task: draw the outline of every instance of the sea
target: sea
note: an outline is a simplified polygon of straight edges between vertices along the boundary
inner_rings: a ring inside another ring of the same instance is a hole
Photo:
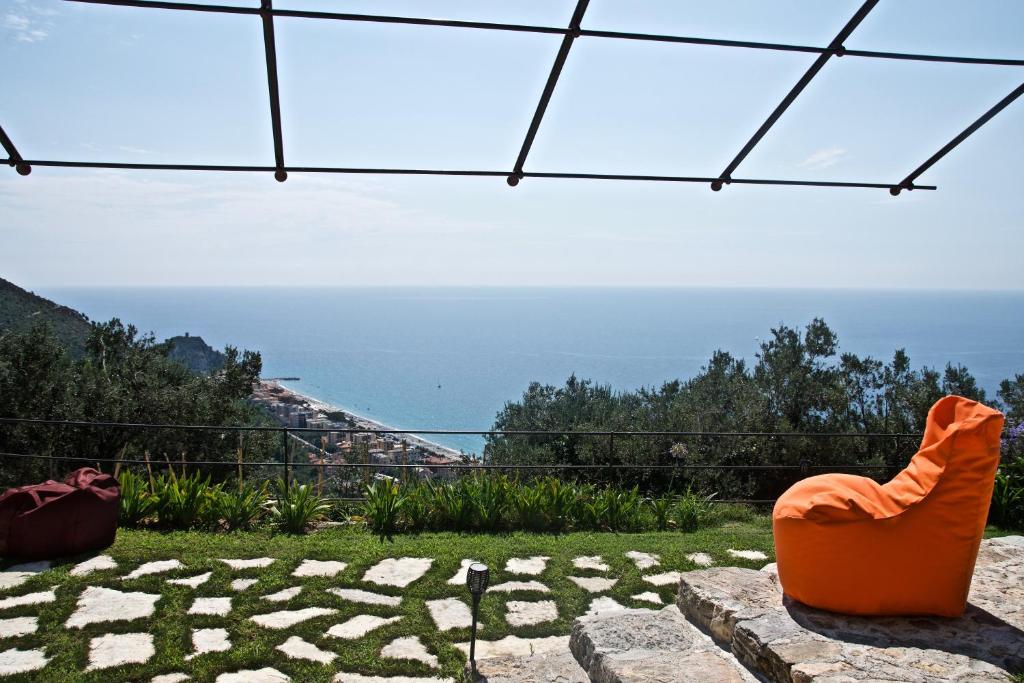
[[[506,402],[519,399],[532,381],[561,385],[571,374],[623,390],[651,387],[696,374],[717,348],[754,361],[760,344],[779,324],[800,328],[819,316],[837,333],[841,350],[888,360],[897,348],[906,348],[915,369],[925,365],[941,368],[949,362],[966,366],[992,397],[1002,380],[1024,372],[1024,292],[643,288],[52,288],[37,292],[100,321],[116,317],[163,338],[188,332],[219,348],[228,344],[261,352],[265,377],[299,377],[285,386],[398,429],[488,430]],[[484,442],[480,435],[429,436],[442,445],[478,454]]]

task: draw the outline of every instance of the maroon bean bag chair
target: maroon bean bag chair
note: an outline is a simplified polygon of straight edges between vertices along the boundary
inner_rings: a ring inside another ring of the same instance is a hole
[[[9,489],[0,497],[0,557],[35,560],[49,559],[91,551],[106,547],[114,542],[118,520],[120,491],[116,478],[91,468],[81,468],[69,474],[63,482],[49,481],[39,484]]]

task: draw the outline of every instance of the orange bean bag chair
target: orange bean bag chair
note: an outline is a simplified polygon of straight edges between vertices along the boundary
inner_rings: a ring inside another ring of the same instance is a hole
[[[1000,454],[1000,437],[1004,421],[1002,414],[977,402],[950,395],[938,401],[929,412],[922,445],[907,467],[884,486],[864,477],[842,474],[829,474],[803,479],[784,493],[773,508],[773,527],[779,577],[785,594],[807,605],[841,613],[864,615],[921,615],[960,616],[965,608],[974,567],[987,516]]]

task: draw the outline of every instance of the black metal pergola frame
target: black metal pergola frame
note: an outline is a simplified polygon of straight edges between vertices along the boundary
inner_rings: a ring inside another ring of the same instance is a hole
[[[733,177],[734,172],[833,56],[876,59],[1022,67],[1024,60],[950,56],[847,49],[844,43],[880,0],[866,0],[826,47],[589,29],[581,27],[590,0],[578,0],[567,28],[533,25],[283,9],[274,8],[271,0],[259,0],[260,8],[154,0],[64,0],[70,2],[141,8],[258,16],[262,22],[275,161],[273,166],[133,163],[24,159],[6,132],[0,126],[0,142],[9,157],[1,161],[15,168],[20,175],[29,175],[33,166],[82,168],[243,172],[272,172],[277,180],[284,183],[290,173],[313,173],[503,177],[514,187],[524,178],[652,181],[682,183],[707,183],[715,192],[730,184],[887,189],[894,197],[904,190],[935,190],[936,186],[916,184],[917,178],[1024,93],[1024,82],[978,118],[899,182],[846,182]],[[563,38],[512,170],[461,170],[429,168],[372,168],[291,166],[285,164],[278,81],[274,19],[278,17],[454,28],[556,35]],[[588,38],[657,42],[816,54],[817,58],[727,166],[717,177],[545,172],[525,171],[526,160],[575,39]]]

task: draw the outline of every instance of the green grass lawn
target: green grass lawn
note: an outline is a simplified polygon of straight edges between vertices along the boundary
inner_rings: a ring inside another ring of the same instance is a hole
[[[57,602],[4,610],[0,618],[39,615],[39,632],[0,642],[0,650],[44,647],[52,662],[39,672],[9,677],[4,681],[147,681],[156,674],[184,671],[196,681],[212,681],[220,673],[271,666],[301,682],[329,681],[337,671],[382,675],[460,676],[465,658],[452,644],[468,640],[469,628],[438,633],[423,601],[446,597],[469,598],[464,587],[447,585],[464,557],[486,562],[492,569],[492,583],[535,578],[550,587],[553,593],[489,593],[482,598],[480,639],[491,640],[510,635],[533,637],[568,634],[574,618],[585,613],[594,596],[565,578],[570,575],[618,577],[619,581],[606,595],[629,607],[652,607],[629,596],[655,590],[667,604],[674,601],[676,586],[655,587],[643,581],[639,569],[623,554],[631,549],[659,554],[663,564],[642,573],[697,569],[684,555],[704,551],[719,564],[758,568],[765,563],[731,558],[726,549],[760,550],[775,560],[768,520],[759,518],[691,533],[671,532],[633,534],[583,533],[552,535],[516,533],[504,535],[435,533],[381,540],[361,530],[338,528],[298,537],[262,531],[226,534],[187,532],[120,531],[116,544],[107,551],[120,567],[83,577],[69,576],[72,560],[34,577],[26,584],[3,593],[0,598],[56,587]],[[87,585],[162,594],[151,619],[90,625],[80,631],[63,627],[75,607],[77,598]],[[89,639],[104,633],[153,633],[157,653],[148,663],[86,673]],[[435,562],[427,574],[403,590],[362,583],[363,572],[385,557],[433,557]],[[560,616],[555,622],[512,629],[505,621],[505,601],[554,599]],[[339,611],[280,631],[262,628],[247,619],[254,614],[313,606],[330,607]],[[440,662],[440,671],[420,663],[380,658],[380,649],[396,637],[418,635]],[[323,636],[325,630],[358,614],[404,617],[353,642]],[[274,648],[294,634],[340,656],[330,665],[288,659]],[[228,628],[233,649],[184,661],[192,651],[191,628]],[[405,597],[398,608],[350,603],[324,591],[331,587],[353,587]],[[289,575],[302,559],[343,560],[350,566],[334,578],[296,578]],[[233,596],[232,612],[226,617],[186,615],[192,599],[201,596]],[[508,558],[550,555],[546,570],[538,577],[513,576],[503,570]],[[146,561],[178,558],[186,569],[124,582],[120,578]],[[216,558],[242,558],[259,556],[278,558],[269,568],[234,571]],[[576,570],[571,559],[583,555],[601,555],[611,569],[606,573]],[[303,593],[286,603],[271,603],[258,597],[293,585],[304,585]],[[212,579],[195,589],[166,584],[168,578],[191,576],[212,570]],[[259,583],[240,594],[229,589],[231,579],[258,576]]]

